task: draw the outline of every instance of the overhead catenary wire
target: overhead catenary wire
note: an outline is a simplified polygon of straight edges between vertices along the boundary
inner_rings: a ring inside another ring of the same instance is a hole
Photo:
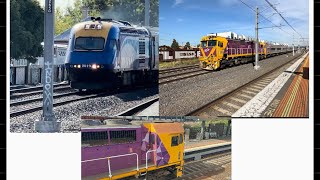
[[[260,13],[259,12],[259,16],[260,16],[271,23],[273,25],[276,27],[277,27],[284,32],[288,34],[291,34],[289,33],[281,28],[282,27],[275,24],[270,20],[264,16]],[[246,3],[244,1],[240,0],[239,1],[249,8],[256,13],[256,10]]]
[[[278,14],[291,28],[301,37],[302,37],[301,34],[296,31],[289,23],[282,15],[276,8],[277,7],[274,7],[268,0],[264,0],[269,4],[270,7],[276,11],[277,14],[278,12]]]

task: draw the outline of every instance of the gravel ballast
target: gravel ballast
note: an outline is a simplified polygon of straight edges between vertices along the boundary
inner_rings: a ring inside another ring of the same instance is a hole
[[[158,88],[142,88],[144,89],[133,90],[129,92],[126,92],[103,97],[94,98],[71,103],[62,106],[54,107],[54,113],[57,120],[61,121],[61,132],[79,132],[80,128],[80,117],[83,115],[107,115],[111,116],[119,113],[158,96]],[[10,118],[10,132],[23,133],[34,133],[34,121],[41,118],[42,111],[35,111],[37,112],[30,113],[23,115]]]

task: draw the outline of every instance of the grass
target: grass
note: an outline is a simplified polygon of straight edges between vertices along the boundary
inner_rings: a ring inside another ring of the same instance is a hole
[[[159,67],[160,69],[169,68],[182,66],[191,65],[198,64],[199,62],[200,61],[196,58],[194,58],[192,59],[177,60],[173,60],[169,62],[161,62],[159,63]]]

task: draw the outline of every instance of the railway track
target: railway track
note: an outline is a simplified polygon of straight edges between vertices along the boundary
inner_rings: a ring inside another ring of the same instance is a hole
[[[187,66],[173,68],[165,69],[159,71],[159,74],[164,74],[177,72],[187,70],[195,69],[199,68],[199,65],[191,65]]]
[[[71,92],[60,94],[54,95],[55,102],[53,104],[54,107],[62,106],[63,105],[78,101],[86,100],[88,99],[107,96],[114,95],[127,92],[131,90],[132,90],[132,86],[127,88],[120,89],[114,89],[107,92],[100,92],[93,94],[89,94],[86,92]],[[10,117],[14,117],[30,113],[37,111],[42,110],[43,106],[41,101],[44,99],[41,97],[37,98],[34,98],[21,101],[19,101],[11,102],[9,106],[14,107],[19,110],[11,110],[10,115]],[[119,114],[120,115],[126,116],[135,114],[141,111],[152,104],[157,101],[159,101],[159,98],[155,98],[148,101],[142,103]],[[144,85],[146,86],[136,87],[135,86],[135,90],[148,87],[151,88],[155,86],[153,85]],[[64,99],[61,97],[67,97],[73,95],[79,95],[79,97]],[[20,105],[25,105],[29,107],[25,107],[19,108]],[[40,102],[34,105],[30,104],[35,102]]]
[[[71,99],[67,100],[61,100],[53,103],[54,108],[55,107],[63,105],[74,102],[88,99],[93,98],[95,98],[107,95],[110,93],[98,93],[100,94],[87,95],[76,98]],[[25,114],[30,113],[37,111],[42,110],[43,106],[42,104],[40,105],[33,105],[30,107],[26,108],[22,108],[18,110],[10,112],[10,117],[13,117]]]
[[[185,163],[184,167],[183,176],[180,178],[176,178],[177,180],[192,179],[196,179],[202,177],[200,176],[205,176],[212,175],[220,173],[224,171],[224,165],[232,163],[231,162],[231,143],[230,143],[219,146],[214,147],[201,149],[193,151],[185,152]]]
[[[206,71],[202,69],[198,69],[198,70],[191,71],[179,73],[171,75],[159,77],[159,84],[165,84],[181,80],[186,79],[193,77],[210,73],[214,73],[211,71]]]
[[[27,91],[23,92],[24,91],[19,91],[12,93],[11,92],[10,90],[10,99],[14,99],[23,97],[36,95],[38,94],[42,94],[43,92],[42,87],[40,88],[28,89]],[[65,84],[64,85],[56,86],[54,86],[54,91],[58,91],[71,90],[71,87],[69,85]]]
[[[37,98],[33,98],[25,100],[19,101],[14,101],[10,102],[10,106],[15,106],[22,105],[35,102],[42,101],[43,99],[43,97],[39,97]],[[79,92],[67,92],[69,93],[65,93],[54,95],[53,96],[54,99],[68,96],[79,94]]]
[[[20,93],[24,93],[29,92],[42,90],[43,88],[43,86],[41,85],[39,86],[31,87],[15,88],[14,88],[10,90],[10,94]],[[54,88],[66,86],[70,86],[66,83],[60,83],[58,84],[54,84],[53,86]]]
[[[213,116],[218,117],[220,116],[225,117],[229,117],[249,101],[257,94],[276,78],[283,70],[282,68],[286,67],[294,63],[295,61],[303,56],[303,53],[297,57],[292,58],[292,59],[276,68],[241,86],[231,91],[208,103],[201,107],[194,110],[185,116],[206,116],[204,117]]]

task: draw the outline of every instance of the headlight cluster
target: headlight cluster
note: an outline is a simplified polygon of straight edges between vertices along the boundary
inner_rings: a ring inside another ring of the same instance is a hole
[[[93,64],[73,64],[75,65],[70,65],[70,68],[78,68],[78,69],[82,68],[97,69],[103,68],[103,65]]]

